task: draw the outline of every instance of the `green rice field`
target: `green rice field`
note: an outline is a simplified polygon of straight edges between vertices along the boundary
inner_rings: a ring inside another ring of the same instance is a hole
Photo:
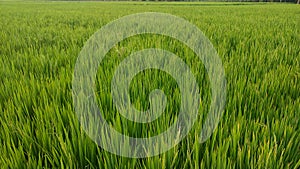
[[[0,1],[0,168],[100,168],[109,169],[120,168],[124,169],[143,168],[155,169],[226,168],[265,168],[270,169],[277,168],[300,169],[300,5],[293,4],[265,3],[153,2],[38,2],[22,1],[18,2]],[[133,52],[149,48],[158,48],[167,50],[179,56],[190,68],[197,80],[201,100],[197,119],[188,134],[183,140],[168,151],[156,156],[144,158],[131,158],[119,156],[106,151],[95,143],[84,131],[75,113],[72,92],[72,81],[77,57],[88,39],[103,26],[123,16],[143,12],[158,12],[167,13],[180,17],[197,26],[213,44],[223,64],[227,82],[226,91],[227,95],[224,113],[211,137],[205,143],[199,143],[200,131],[209,109],[211,96],[211,85],[203,64],[190,48],[179,41],[168,36],[148,34],[132,36],[115,45],[108,53],[99,66],[94,87],[98,105],[107,122],[120,133],[133,137],[151,137],[159,134],[168,129],[170,125],[176,121],[180,105],[181,97],[176,81],[169,74],[152,68],[139,73],[131,80],[129,92],[132,104],[139,110],[147,110],[149,106],[149,93],[155,89],[161,89],[167,97],[165,112],[156,120],[147,124],[130,121],[118,113],[111,96],[111,84],[114,73],[121,62]]]

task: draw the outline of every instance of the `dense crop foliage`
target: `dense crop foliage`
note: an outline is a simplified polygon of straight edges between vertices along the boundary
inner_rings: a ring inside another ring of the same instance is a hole
[[[112,168],[300,168],[300,118],[300,20],[300,6],[275,4],[243,4],[189,3],[135,3],[71,2],[17,2],[0,2],[0,9],[0,127],[0,168]],[[81,128],[74,112],[72,97],[72,78],[76,59],[83,45],[93,33],[107,23],[124,15],[146,11],[170,13],[182,17],[199,27],[212,42],[223,62],[227,79],[227,96],[225,113],[212,137],[205,143],[199,144],[198,139],[202,123],[210,103],[210,85],[203,65],[188,48],[176,40],[169,37],[154,35],[142,35],[129,38],[123,41],[110,51],[99,69],[95,86],[99,106],[103,111],[107,120],[118,131],[131,136],[144,137],[155,135],[167,129],[176,119],[176,113],[181,98],[175,81],[166,73],[156,70],[147,70],[137,75],[131,83],[130,92],[132,101],[137,108],[143,110],[149,106],[148,95],[151,90],[159,88],[165,92],[168,98],[167,113],[156,121],[146,125],[130,122],[116,113],[110,96],[109,89],[112,75],[119,63],[132,52],[151,47],[166,49],[182,57],[195,74],[200,88],[201,106],[197,123],[183,141],[168,152],[151,158],[137,159],[124,158],[106,152],[91,141]]]

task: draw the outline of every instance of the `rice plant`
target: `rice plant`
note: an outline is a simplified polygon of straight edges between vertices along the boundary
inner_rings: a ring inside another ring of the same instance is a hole
[[[291,4],[277,4],[191,3],[109,2],[0,2],[0,65],[0,168],[177,168],[300,168],[300,137],[299,133],[300,93],[300,37],[299,6]],[[149,93],[155,89],[161,89],[166,94],[168,102],[165,111],[161,117],[148,124],[136,123],[128,120],[118,113],[111,98],[110,85],[114,72],[121,61],[133,52],[149,48],[159,48],[167,50],[181,57],[194,73],[199,86],[201,99],[197,121],[187,136],[178,144],[170,150],[157,156],[139,159],[122,157],[105,151],[90,139],[81,127],[75,114],[72,96],[72,81],[76,59],[85,43],[93,33],[106,24],[122,16],[139,12],[160,12],[169,13],[184,18],[201,29],[215,47],[223,63],[227,80],[227,96],[225,112],[213,135],[203,144],[199,144],[199,135],[210,104],[210,85],[205,68],[202,63],[189,48],[177,40],[166,36],[148,34],[135,36],[126,39],[111,49],[99,67],[94,88],[98,105],[109,124],[119,132],[129,136],[140,137],[151,137],[164,131],[176,121],[181,100],[179,87],[172,77],[164,72],[152,68],[136,75],[130,85],[130,94],[133,105],[141,111],[149,108]]]

